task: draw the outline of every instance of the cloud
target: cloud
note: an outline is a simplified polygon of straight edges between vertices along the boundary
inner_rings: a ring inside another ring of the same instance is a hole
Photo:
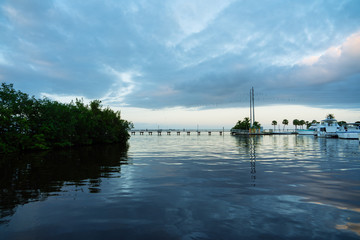
[[[186,1],[177,0],[171,2],[171,8],[175,19],[181,30],[184,34],[183,39],[193,34],[199,33],[208,27],[216,18],[232,1],[227,0],[225,1],[204,0]]]
[[[17,24],[25,26],[27,25],[31,25],[32,23],[31,19],[27,18],[20,12],[16,9],[10,6],[6,5],[2,7],[3,11],[8,18],[13,22]]]
[[[306,57],[299,62],[299,65],[303,65],[310,66],[314,64],[319,61],[320,56],[308,56],[310,57]]]
[[[300,61],[299,65],[309,65],[307,66],[320,65],[341,64],[342,62],[346,63],[360,58],[360,32],[353,34],[347,38],[345,40],[340,46],[332,46],[324,51],[325,52],[317,56],[313,56],[307,57]]]
[[[63,103],[69,103],[78,99],[84,102],[84,104],[89,104],[92,100],[87,98],[84,96],[67,95],[57,94],[44,93],[40,93],[41,98],[46,98]]]
[[[264,1],[260,2],[231,0],[162,1],[152,2],[139,0],[127,1],[45,1],[35,0],[30,2],[22,1],[5,1],[0,4],[0,27],[2,31],[0,37],[0,70],[1,80],[13,83],[20,89],[35,95],[41,94],[63,100],[80,96],[85,99],[100,99],[112,106],[127,106],[153,109],[179,107],[223,108],[248,105],[248,92],[251,87],[255,87],[258,105],[287,104],[352,105],[360,100],[356,93],[359,89],[359,53],[360,5],[358,1],[331,1],[324,5],[322,1],[314,1],[310,4],[292,1],[282,2]]]
[[[312,85],[317,84],[321,84],[338,81],[346,81],[347,78],[360,73],[360,31],[347,37],[343,43],[339,46],[332,46],[327,49],[321,55],[307,57],[300,61],[299,68],[294,71],[294,80],[302,84]]]
[[[125,97],[130,94],[132,94],[136,86],[135,82],[133,78],[141,76],[142,75],[138,72],[134,71],[120,72],[116,70],[110,66],[105,65],[104,67],[104,71],[114,79],[114,81],[109,89],[104,96],[100,98],[104,103],[112,105],[117,104],[121,104],[122,106],[127,105],[124,101]]]
[[[108,90],[101,96],[97,99],[102,101],[103,104],[116,107],[123,106],[129,105],[124,101],[126,96],[134,92],[136,85],[134,78],[141,76],[141,73],[134,71],[127,71],[121,72],[108,65],[104,65],[99,71],[104,72],[111,78],[113,82]],[[59,102],[68,103],[77,99],[81,99],[87,104],[92,100],[82,95],[77,95],[55,94],[43,92],[39,95],[42,97],[45,97]]]
[[[12,64],[5,56],[4,54],[0,52],[0,65],[11,66]]]

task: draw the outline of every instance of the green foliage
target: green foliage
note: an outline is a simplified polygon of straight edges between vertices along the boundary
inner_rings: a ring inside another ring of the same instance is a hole
[[[275,126],[277,125],[277,121],[275,120],[274,120],[273,119],[272,124],[274,127],[274,132],[275,130]]]
[[[247,117],[246,116],[242,122],[240,119],[232,129],[248,130],[249,130],[250,126],[250,119]]]
[[[285,127],[286,126],[289,124],[289,121],[286,119],[285,118],[282,122],[282,124],[284,125],[283,128],[284,131]]]
[[[300,125],[300,121],[298,119],[294,119],[293,122],[294,127],[295,125],[295,129],[297,129],[297,125],[298,127]]]
[[[332,113],[326,115],[327,120],[328,119],[335,119],[335,118],[334,114],[330,114]]]
[[[312,122],[307,121],[305,122],[307,130],[308,129],[312,126],[311,125],[319,123],[315,120],[310,121]]]
[[[250,128],[250,119],[247,117],[246,116],[242,122],[240,119],[232,129],[247,130],[251,129]],[[261,124],[259,122],[255,121],[252,127],[254,129],[259,129],[261,128]]]
[[[301,120],[300,119],[299,124],[303,130],[303,125],[307,124],[306,123],[305,120]]]
[[[344,126],[348,123],[345,121],[340,121],[338,122],[339,126]]]
[[[261,127],[261,124],[259,122],[255,121],[253,125],[253,128],[258,129],[262,128]]]
[[[12,84],[2,83],[0,89],[0,153],[34,149],[48,149],[60,147],[65,147],[77,145],[85,145],[97,143],[126,143],[129,138],[128,130],[132,127],[132,123],[120,118],[120,112],[115,112],[108,108],[102,110],[101,101],[97,100],[92,101],[89,105],[85,105],[81,100],[76,99],[75,103],[65,104],[47,99],[38,100],[14,89]]]
[[[310,122],[303,120],[294,119],[293,122],[294,127],[295,125],[295,129],[297,129],[297,126],[301,126],[302,130],[303,129],[303,125],[307,125],[308,127],[309,123]],[[310,124],[311,126],[311,123]]]

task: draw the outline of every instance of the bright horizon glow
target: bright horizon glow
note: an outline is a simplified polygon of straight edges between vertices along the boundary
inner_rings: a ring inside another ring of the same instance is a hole
[[[228,129],[232,128],[238,120],[242,120],[250,115],[250,107],[235,108],[225,108],[205,109],[194,107],[192,108],[178,107],[158,109],[153,109],[126,107],[116,107],[102,103],[103,107],[109,107],[116,111],[120,111],[122,118],[134,123],[135,129],[155,129],[159,128],[166,129],[181,129],[186,128],[195,129],[199,126],[200,129],[219,129],[223,128]],[[278,122],[277,128],[283,128],[282,120],[286,119],[290,122],[286,128],[294,128],[292,121],[295,119],[309,121],[316,120],[319,122],[325,118],[327,114],[332,113],[338,121],[355,122],[360,120],[360,109],[320,108],[298,105],[270,105],[255,107],[255,121],[259,122],[266,130],[274,127],[270,124],[274,120]],[[82,96],[77,97],[73,96],[54,95],[42,94],[42,97],[46,97],[50,99],[64,103],[69,103],[73,100],[77,99],[82,100],[85,104],[89,104],[91,100],[87,99]]]
[[[124,107],[126,108],[113,108],[121,111],[121,116],[125,119],[131,120],[135,124],[134,129],[171,129],[182,129],[184,128],[195,129],[199,126],[199,129],[228,129],[232,128],[238,120],[242,120],[246,117],[249,117],[249,108],[235,108],[213,109],[202,110],[195,108],[185,108],[179,107],[167,109],[152,110],[146,109]],[[276,120],[278,124],[277,127],[283,129],[282,121],[286,118],[289,122],[287,129],[295,128],[291,122],[295,119],[310,121],[315,120],[319,121],[324,120],[327,114],[332,113],[338,121],[354,122],[360,120],[360,110],[336,109],[332,108],[326,109],[294,105],[275,105],[263,107],[255,107],[255,120],[259,122],[265,129],[272,129],[271,121]]]

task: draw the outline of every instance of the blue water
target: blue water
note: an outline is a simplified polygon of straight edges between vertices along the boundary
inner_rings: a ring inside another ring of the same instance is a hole
[[[137,135],[131,137],[128,151],[116,145],[89,147],[43,153],[33,153],[3,158],[1,168],[0,239],[195,239],[360,239],[360,149],[358,140],[322,139],[309,136],[282,135],[247,137],[236,137],[228,135],[184,135],[159,136]]]

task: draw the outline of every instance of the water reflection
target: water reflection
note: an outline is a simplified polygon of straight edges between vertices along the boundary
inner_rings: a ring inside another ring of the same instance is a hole
[[[249,139],[250,151],[250,156],[251,174],[251,178],[253,186],[255,186],[256,174],[256,158],[255,139],[254,137],[250,137]]]
[[[16,208],[16,213],[5,219],[10,219],[10,223],[0,225],[0,239],[23,239],[24,237],[36,239],[118,239],[120,235],[122,239],[354,239],[359,238],[355,233],[360,220],[359,202],[360,196],[360,167],[359,146],[347,141],[319,139],[313,137],[281,136],[259,136],[249,137],[204,135],[138,136],[130,138],[128,156],[116,149],[110,154],[103,149],[91,150],[80,153],[71,152],[71,156],[55,154],[58,159],[54,167],[46,167],[53,164],[51,155],[30,161],[18,160],[21,167],[11,168],[7,181],[17,180],[15,176],[27,173],[25,178],[34,193],[34,199],[29,197],[22,202],[35,201]],[[26,192],[17,181],[18,188],[9,186],[0,188],[16,192]],[[39,176],[52,184],[43,184],[35,179],[30,180],[27,171],[33,172],[32,178]],[[59,163],[64,164],[66,168],[58,173]],[[79,167],[76,176],[67,175],[67,171],[74,172]],[[38,168],[34,171],[39,160],[45,161]],[[109,156],[105,165],[103,156]],[[40,193],[45,197],[47,201],[42,201]],[[14,196],[19,205],[21,201]],[[127,166],[121,164],[134,163]]]
[[[336,225],[336,229],[341,230],[349,230],[354,232],[358,235],[360,236],[360,223],[355,223],[349,222],[344,225]]]
[[[323,154],[327,157],[336,158],[341,157],[339,158],[343,158],[346,156],[351,155],[355,155],[360,158],[359,153],[360,146],[358,141],[349,140],[345,139],[322,138],[318,138],[318,143],[322,154]]]
[[[0,160],[0,191],[1,195],[0,202],[0,224],[6,222],[6,218],[14,214],[17,206],[31,202],[44,200],[51,196],[57,195],[57,192],[66,191],[62,188],[69,186],[74,186],[73,191],[83,191],[86,189],[91,193],[97,193],[101,191],[101,178],[120,177],[121,164],[127,164],[127,149],[118,145],[100,146],[84,147],[73,149],[45,152],[27,153],[2,156]]]
[[[262,136],[258,136],[254,135],[255,136],[238,136],[237,139],[237,143],[239,147],[240,152],[245,149],[245,151],[247,154],[249,158],[250,164],[250,170],[251,186],[256,186],[256,148],[259,143],[260,145],[261,137]]]

